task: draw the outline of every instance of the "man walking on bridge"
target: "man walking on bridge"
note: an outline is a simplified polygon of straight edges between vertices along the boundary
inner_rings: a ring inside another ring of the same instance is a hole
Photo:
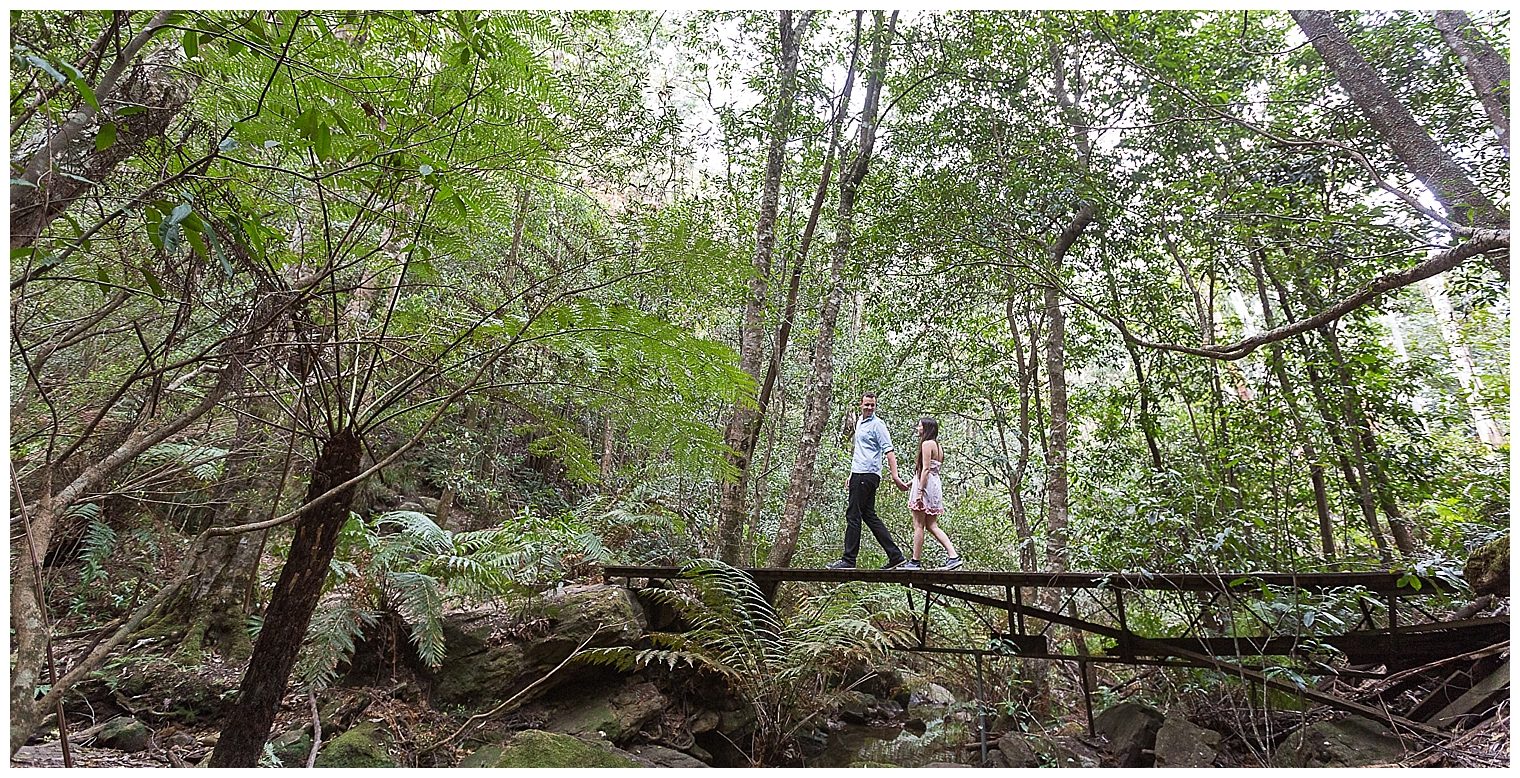
[[[841,559],[826,566],[831,569],[855,569],[861,541],[861,525],[863,521],[887,554],[888,562],[882,569],[893,569],[903,564],[907,559],[893,541],[887,528],[876,513],[875,498],[881,479],[880,472],[883,455],[889,465],[891,478],[899,489],[906,491],[909,487],[898,475],[896,455],[887,426],[875,413],[878,401],[874,392],[865,392],[860,404],[861,416],[854,433],[851,472],[847,484],[849,498],[846,519],[845,547]]]

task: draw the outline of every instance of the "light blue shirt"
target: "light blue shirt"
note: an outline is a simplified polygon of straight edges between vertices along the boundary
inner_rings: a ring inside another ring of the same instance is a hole
[[[886,423],[874,414],[870,417],[859,420],[854,435],[851,473],[861,473],[880,474],[884,454],[895,451]]]

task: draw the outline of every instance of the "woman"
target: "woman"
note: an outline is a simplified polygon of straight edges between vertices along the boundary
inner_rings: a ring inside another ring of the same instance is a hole
[[[920,438],[916,467],[917,472],[911,486],[908,506],[912,514],[914,525],[912,559],[900,569],[911,570],[922,569],[921,554],[926,530],[945,548],[948,559],[940,569],[949,570],[961,567],[962,561],[949,538],[938,525],[938,517],[944,513],[942,486],[939,470],[944,456],[943,451],[937,441],[938,422],[925,416],[919,423],[916,431]]]

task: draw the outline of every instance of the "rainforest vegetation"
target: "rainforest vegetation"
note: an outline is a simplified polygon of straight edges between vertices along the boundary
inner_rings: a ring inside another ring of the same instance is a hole
[[[970,570],[1232,572],[1393,571],[1443,579],[1461,591],[1467,555],[1509,532],[1509,12],[1007,11],[57,11],[10,11],[10,749],[92,723],[90,688],[150,656],[181,669],[234,666],[235,712],[218,721],[213,766],[255,765],[280,711],[341,685],[358,648],[386,638],[425,676],[448,658],[448,611],[487,603],[530,620],[535,600],[613,564],[818,568],[840,557],[852,434],[862,393],[872,391],[910,474],[920,417],[939,420],[947,512],[941,521]],[[888,585],[857,585],[853,603],[820,606],[833,583],[783,588],[774,612],[733,621],[686,613],[708,638],[771,618],[793,683],[839,658],[889,662],[881,648],[907,617]],[[729,665],[734,693],[777,710],[766,763],[783,763],[811,693]],[[983,692],[1028,728],[1075,715],[1073,675]],[[886,484],[878,508],[900,546],[911,539],[906,503]],[[952,689],[976,688],[965,662],[918,668]],[[951,609],[945,629],[982,629]],[[867,538],[861,568],[887,561]]]

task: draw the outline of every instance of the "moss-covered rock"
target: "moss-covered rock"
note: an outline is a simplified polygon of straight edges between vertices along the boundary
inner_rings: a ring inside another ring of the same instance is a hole
[[[575,736],[604,739],[616,743],[628,738],[664,710],[668,701],[653,683],[640,683],[621,690],[609,698],[592,697],[570,706],[555,718],[548,729]]]
[[[1384,724],[1355,716],[1336,721],[1317,722],[1291,735],[1272,756],[1272,767],[1356,767],[1396,763],[1406,755],[1403,742]]]
[[[303,766],[310,753],[313,740],[310,731],[305,728],[300,728],[281,733],[272,740],[270,744],[275,755],[285,767]]]
[[[591,647],[600,647],[636,644],[647,628],[647,621],[642,607],[633,593],[625,587],[596,584],[566,587],[546,596],[545,608],[551,622],[551,632],[525,647],[525,654],[530,662],[552,665],[562,661],[584,642]]]
[[[1501,597],[1509,597],[1510,537],[1507,535],[1479,548],[1472,553],[1464,568],[1464,575],[1477,595],[1491,594]]]
[[[362,722],[323,746],[314,765],[319,768],[392,768],[397,766],[386,750],[390,741],[389,733],[377,722]]]
[[[609,744],[585,740],[568,735],[537,730],[525,730],[514,735],[502,744],[484,746],[462,760],[459,766],[467,768],[526,768],[547,767],[570,768],[636,768],[644,765],[615,752]]]
[[[138,752],[147,748],[150,733],[144,724],[131,716],[120,716],[108,721],[96,737],[96,746],[129,752]]]

